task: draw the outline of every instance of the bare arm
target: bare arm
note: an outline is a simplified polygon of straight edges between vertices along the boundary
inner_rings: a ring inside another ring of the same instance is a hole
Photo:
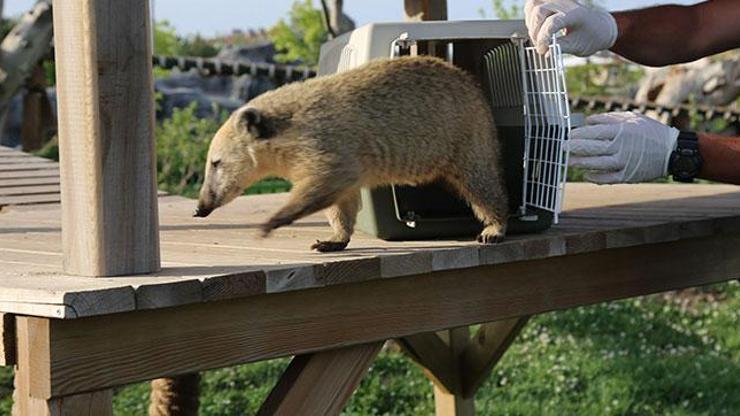
[[[692,6],[682,6],[670,5],[653,7],[639,10],[612,13],[618,28],[618,37],[611,50],[637,63],[654,66],[659,66],[687,62],[709,55],[740,47],[740,0],[709,0]]]
[[[730,137],[707,133],[699,133],[699,151],[703,159],[702,169],[699,175],[700,178],[716,181],[740,185],[740,137]]]

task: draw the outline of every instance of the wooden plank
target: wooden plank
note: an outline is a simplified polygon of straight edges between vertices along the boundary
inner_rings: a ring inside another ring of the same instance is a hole
[[[52,354],[50,342],[49,323],[47,319],[27,317],[16,317],[18,348],[18,361],[15,373],[15,385],[13,411],[13,416],[112,416],[112,390],[105,390],[50,399],[46,397],[38,397],[33,394],[39,387],[48,384],[49,373],[45,370]]]
[[[59,194],[60,190],[60,185],[35,185],[33,186],[20,186],[4,187],[0,186],[0,197],[7,196],[27,195],[34,194]]]
[[[523,317],[482,324],[461,355],[462,391],[463,397],[473,397],[480,387],[490,374],[491,371],[503,356],[525,325],[530,317]]]
[[[41,177],[46,178],[60,178],[60,173],[58,168],[50,169],[35,170],[21,171],[0,171],[0,179],[12,179],[33,178],[37,178]]]
[[[12,172],[35,171],[53,171],[58,169],[59,167],[56,163],[52,161],[45,161],[35,161],[28,163],[20,163],[4,164],[0,163],[0,172]]]
[[[15,318],[12,314],[4,313],[0,313],[0,366],[8,366],[15,365],[16,361],[15,336]]]
[[[61,198],[60,193],[47,193],[45,194],[19,195],[20,196],[0,196],[0,205],[16,205],[39,204],[46,204],[59,203]]]
[[[258,412],[258,416],[327,415],[339,415],[382,347],[383,341],[309,354],[295,357]]]
[[[0,154],[0,165],[11,164],[24,164],[40,162],[41,163],[52,163],[56,164],[56,162],[50,159],[39,157],[25,153],[19,152],[12,154]]]
[[[258,360],[407,336],[412,334],[539,313],[559,309],[737,278],[740,273],[740,234],[651,245],[649,251],[642,247],[607,250],[601,252],[467,269],[462,281],[459,271],[437,272],[433,274],[326,287],[319,289],[258,296],[245,299],[147,311],[139,311],[85,319],[52,321],[52,342],[60,347],[50,361],[51,385],[45,388],[55,396],[80,392],[159,377],[163,374],[175,375]],[[188,325],[172,325],[185,321]]]
[[[53,176],[49,177],[33,178],[0,179],[0,188],[10,187],[25,186],[33,186],[56,185],[60,184],[59,179],[60,178]]]
[[[0,302],[5,302],[2,307],[9,307],[14,306],[21,307],[25,304],[29,309],[23,311],[24,314],[46,316],[60,318],[90,316],[105,310],[109,313],[115,313],[133,310],[136,308],[135,292],[130,281],[120,282],[105,280],[91,282],[87,279],[78,277],[64,278],[59,278],[42,275],[34,279],[30,279],[25,273],[15,276],[7,276],[0,280]],[[13,308],[13,312],[22,313],[17,309]],[[69,317],[70,309],[73,313]]]
[[[59,136],[62,195],[62,237],[66,271],[71,274],[90,276],[105,276],[151,272],[160,269],[158,234],[158,220],[153,131],[154,127],[153,88],[151,65],[151,23],[148,0],[118,1],[114,0],[72,1],[54,0],[55,55],[59,116]]]

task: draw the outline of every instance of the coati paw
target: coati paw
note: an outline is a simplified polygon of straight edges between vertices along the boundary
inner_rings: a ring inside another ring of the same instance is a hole
[[[500,227],[496,226],[488,226],[478,235],[477,240],[479,243],[486,244],[496,244],[502,242],[504,239],[505,233]]]
[[[340,241],[323,241],[317,240],[316,243],[312,244],[310,249],[322,252],[333,252],[340,251],[344,250],[347,246],[349,242],[348,241],[344,242]]]

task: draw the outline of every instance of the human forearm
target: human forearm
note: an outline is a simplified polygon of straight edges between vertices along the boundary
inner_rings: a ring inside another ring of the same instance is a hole
[[[740,3],[735,0],[712,0],[690,6],[665,5],[638,10],[613,13],[618,29],[617,39],[611,50],[635,62],[647,65],[658,66],[687,62],[740,46]]]
[[[703,162],[699,177],[705,179],[722,182],[736,184],[740,184],[740,137],[730,137],[707,133],[699,133],[699,152],[702,156]]]
[[[613,13],[618,29],[617,41],[611,50],[637,63],[654,66],[659,66],[696,59],[700,56],[686,44],[695,31],[683,30],[676,30],[676,28],[684,28],[695,27],[694,16],[685,6],[668,5],[639,10]]]

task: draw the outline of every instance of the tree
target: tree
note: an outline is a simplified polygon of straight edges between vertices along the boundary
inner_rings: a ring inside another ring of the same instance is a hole
[[[154,38],[154,54],[160,55],[175,56],[179,55],[180,49],[180,42],[175,29],[166,19],[155,23]]]
[[[301,61],[307,65],[314,66],[318,64],[321,44],[328,39],[328,32],[325,26],[322,11],[314,7],[311,0],[296,0],[293,4],[288,16],[288,23],[283,18],[269,31],[270,37],[274,41],[276,49],[281,52],[274,57],[280,62]]]

